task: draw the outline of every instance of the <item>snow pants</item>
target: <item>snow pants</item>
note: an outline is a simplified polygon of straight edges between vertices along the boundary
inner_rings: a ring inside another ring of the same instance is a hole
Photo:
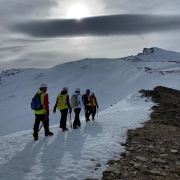
[[[62,110],[60,110],[61,113],[60,126],[63,130],[64,129],[66,128],[66,124],[67,118],[68,108]]]
[[[94,106],[93,108],[92,117],[95,117],[96,113],[96,112],[97,108],[96,110],[97,106]]]
[[[91,106],[85,106],[85,114],[86,120],[89,120],[90,115],[93,113],[93,107]]]
[[[46,116],[45,114],[35,114],[35,121],[33,131],[34,129],[34,134],[32,135],[37,136],[38,136],[38,132],[40,123],[42,120],[42,124],[44,121],[43,127],[44,125],[45,133],[48,133],[49,131],[49,118],[47,121]]]
[[[75,114],[75,118],[73,123],[73,127],[79,126],[80,128],[81,124],[79,114],[80,114],[81,108],[75,108],[74,110]]]

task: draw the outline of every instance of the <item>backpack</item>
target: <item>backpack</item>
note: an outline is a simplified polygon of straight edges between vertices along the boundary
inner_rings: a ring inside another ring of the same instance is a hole
[[[64,95],[59,94],[58,96],[57,109],[61,110],[65,109],[66,103],[66,99],[67,95],[68,94]]]
[[[33,98],[32,97],[31,105],[31,109],[34,110],[39,110],[43,109],[43,105],[41,103],[41,94],[45,92],[42,92],[38,94],[37,92]]]
[[[82,97],[83,104],[85,104],[85,105],[89,103],[90,101],[88,99],[87,95],[85,93]]]
[[[71,106],[73,107],[77,107],[79,104],[78,99],[78,95],[73,95],[71,98]]]

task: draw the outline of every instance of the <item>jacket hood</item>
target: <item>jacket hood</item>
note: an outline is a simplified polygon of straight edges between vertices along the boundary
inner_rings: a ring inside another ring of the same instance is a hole
[[[62,90],[60,94],[65,95],[63,94],[67,94],[67,91],[63,90],[63,92]]]
[[[71,94],[73,95],[81,95],[80,92],[75,92],[73,93]]]

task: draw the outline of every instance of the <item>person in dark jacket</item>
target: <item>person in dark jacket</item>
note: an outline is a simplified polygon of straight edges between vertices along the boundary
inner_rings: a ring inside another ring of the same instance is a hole
[[[95,120],[95,116],[97,111],[97,108],[99,108],[98,104],[97,99],[94,92],[91,92],[92,100],[94,105],[93,108],[92,116],[92,120]]]
[[[85,94],[82,96],[82,100],[85,107],[85,112],[86,122],[90,121],[90,119],[89,118],[93,111],[93,107],[94,105],[92,100],[92,96],[90,95],[90,91],[91,90],[87,89]]]
[[[66,126],[66,125],[68,110],[68,108],[71,115],[72,109],[70,105],[69,97],[68,92],[68,87],[64,87],[60,94],[58,94],[56,102],[54,106],[53,112],[56,113],[56,108],[60,110],[61,113],[60,126],[58,127],[62,128],[62,131],[66,131],[69,129]]]
[[[33,136],[35,141],[39,140],[38,139],[38,132],[40,123],[42,120],[42,122],[44,126],[45,132],[45,136],[49,136],[53,135],[53,133],[49,131],[49,97],[47,91],[47,85],[46,83],[42,83],[42,84],[39,89],[38,94],[40,94],[40,99],[41,103],[43,106],[43,108],[39,110],[34,110],[35,117],[35,121],[33,130],[34,130]]]

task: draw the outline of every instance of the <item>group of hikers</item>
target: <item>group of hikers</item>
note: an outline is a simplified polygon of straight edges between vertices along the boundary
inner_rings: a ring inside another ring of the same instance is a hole
[[[66,125],[68,111],[69,109],[70,116],[73,108],[75,115],[75,117],[72,125],[71,125],[73,129],[78,129],[76,128],[81,127],[80,117],[81,108],[84,108],[86,122],[90,121],[90,117],[92,114],[92,122],[93,120],[94,122],[97,109],[98,108],[99,108],[97,100],[94,92],[90,93],[90,89],[87,89],[85,94],[81,96],[80,92],[80,88],[76,88],[74,93],[72,94],[71,98],[69,98],[68,91],[68,87],[64,87],[60,93],[57,97],[56,102],[54,106],[53,113],[56,113],[56,109],[60,110],[61,115],[59,128],[60,127],[63,131],[67,131],[68,129]],[[42,121],[42,125],[44,126],[45,132],[45,136],[50,136],[54,133],[49,131],[49,97],[47,91],[47,85],[46,83],[42,83],[42,84],[39,88],[39,90],[35,95],[32,100],[31,105],[31,107],[34,111],[35,117],[35,121],[33,130],[34,130],[33,136],[35,141],[38,140],[38,135],[40,122]]]

